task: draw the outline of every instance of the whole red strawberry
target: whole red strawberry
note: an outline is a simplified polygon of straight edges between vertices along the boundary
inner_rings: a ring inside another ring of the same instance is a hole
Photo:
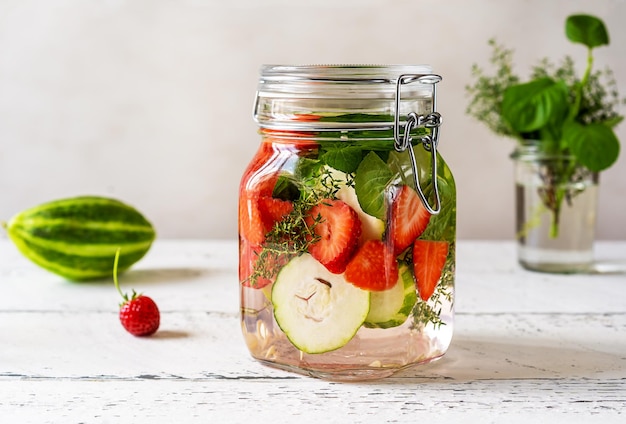
[[[160,312],[155,302],[149,297],[137,293],[133,290],[130,300],[127,294],[123,293],[120,288],[117,276],[117,270],[120,250],[118,249],[116,253],[113,272],[114,282],[116,288],[124,300],[120,305],[119,318],[122,325],[128,332],[136,336],[148,336],[153,334],[158,330],[160,323]]]
[[[153,334],[158,330],[160,322],[160,312],[155,302],[149,297],[133,292],[131,299],[122,303],[119,314],[120,321],[125,329],[130,333],[136,336],[148,336]]]

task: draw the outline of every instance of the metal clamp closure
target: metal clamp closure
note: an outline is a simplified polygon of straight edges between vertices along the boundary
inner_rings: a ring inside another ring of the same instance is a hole
[[[439,128],[442,123],[442,117],[436,110],[436,83],[441,81],[441,77],[437,75],[414,75],[406,74],[399,77],[396,84],[395,103],[394,140],[394,148],[399,152],[408,151],[411,163],[414,184],[421,201],[429,213],[434,215],[439,213],[441,208],[437,177],[437,148],[439,137]],[[404,133],[400,135],[400,111],[401,89],[402,85],[414,82],[432,84],[433,93],[432,112],[426,116],[422,115],[418,115],[414,112],[408,113],[406,122],[404,125]],[[435,204],[430,205],[424,194],[419,182],[418,173],[418,168],[412,146],[412,138],[410,134],[413,129],[418,127],[423,127],[431,129],[431,134],[427,135],[421,136],[420,140],[424,149],[431,153],[431,172]]]

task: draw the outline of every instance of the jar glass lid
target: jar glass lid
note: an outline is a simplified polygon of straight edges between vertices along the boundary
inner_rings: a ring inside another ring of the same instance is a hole
[[[301,66],[264,65],[261,69],[254,111],[254,117],[259,126],[266,128],[297,130],[378,129],[388,129],[394,125],[395,115],[399,113],[399,120],[403,122],[403,116],[409,113],[426,114],[434,111],[435,101],[435,84],[442,78],[433,74],[430,65],[310,65]],[[397,99],[399,86],[401,86],[401,99]],[[324,119],[310,119],[317,116]]]

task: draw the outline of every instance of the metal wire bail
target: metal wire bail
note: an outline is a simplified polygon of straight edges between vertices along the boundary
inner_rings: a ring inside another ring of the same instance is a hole
[[[415,186],[421,201],[429,213],[435,215],[440,212],[441,208],[437,177],[437,147],[439,138],[439,128],[442,122],[441,116],[436,110],[436,83],[441,81],[441,77],[437,75],[420,75],[404,74],[399,76],[396,84],[395,103],[394,138],[394,148],[399,152],[408,151],[411,162],[413,178]],[[408,112],[406,122],[404,125],[404,133],[400,135],[400,115],[401,89],[402,85],[414,82],[432,84],[433,90],[432,112],[426,116],[422,115],[418,115],[414,112]],[[412,146],[412,138],[410,134],[413,129],[418,127],[423,127],[432,129],[431,135],[422,136],[420,140],[424,149],[431,153],[431,171],[435,201],[435,205],[431,206],[425,196],[419,183],[418,172],[418,168]]]

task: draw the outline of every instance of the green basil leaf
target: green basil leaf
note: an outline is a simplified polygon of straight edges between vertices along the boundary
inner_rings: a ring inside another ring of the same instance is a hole
[[[283,200],[288,200],[292,201],[297,200],[300,196],[300,191],[296,183],[292,177],[285,175],[281,175],[278,179],[272,193],[272,197],[277,198]]]
[[[305,185],[314,186],[317,182],[317,176],[324,165],[320,160],[299,157],[293,164],[293,174],[289,173],[282,173],[278,178],[272,192],[272,197],[280,199],[293,201],[299,199],[303,188]]]
[[[358,147],[351,147],[341,146],[341,143],[335,143],[340,145],[339,146],[328,150],[320,156],[320,160],[332,167],[345,173],[351,173],[355,172],[362,159],[362,150]]]
[[[572,15],[567,18],[565,29],[566,35],[569,40],[575,43],[580,43],[590,48],[594,48],[600,46],[609,44],[609,37],[608,32],[602,20],[593,16],[587,15]]]
[[[611,128],[603,124],[594,124],[584,125],[574,122],[566,124],[563,136],[572,153],[577,159],[582,164],[592,171],[598,172],[608,168],[618,159],[620,147],[619,141]]]
[[[295,166],[294,173],[294,178],[299,181],[311,179],[315,174],[317,174],[323,165],[323,163],[318,160],[303,157],[299,158]]]
[[[456,191],[453,180],[450,180],[450,183],[443,178],[439,176],[437,177],[439,194],[441,205],[441,210],[439,214],[431,216],[429,223],[425,230],[419,238],[423,240],[443,240],[451,243],[454,242],[456,235]],[[433,185],[430,181],[424,190],[424,193],[429,200],[434,203]]]
[[[360,205],[364,212],[377,218],[384,219],[386,210],[385,203],[385,196],[386,188],[394,177],[394,175],[385,162],[374,152],[369,152],[363,159],[357,169],[354,180],[355,186],[355,191]]]
[[[526,133],[538,130],[549,124],[558,127],[564,120],[569,109],[568,89],[563,81],[557,82],[548,77],[521,84],[517,84],[506,89],[503,96],[502,109],[502,116],[511,126],[514,130],[520,133]]]
[[[614,128],[615,127],[624,120],[624,116],[616,116],[616,117],[609,119],[603,122],[603,124],[609,126],[610,128]]]

